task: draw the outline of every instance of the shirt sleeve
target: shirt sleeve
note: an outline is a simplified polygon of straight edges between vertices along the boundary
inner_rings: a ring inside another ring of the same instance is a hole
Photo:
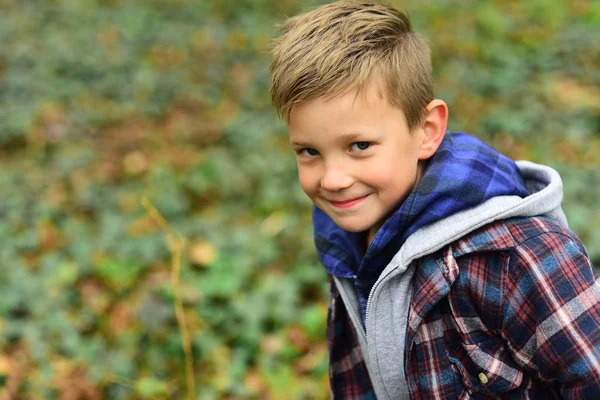
[[[543,232],[516,246],[510,258],[504,305],[502,330],[515,360],[532,374],[554,386],[565,399],[598,399],[600,392],[600,281],[580,241],[572,235],[562,232]]]

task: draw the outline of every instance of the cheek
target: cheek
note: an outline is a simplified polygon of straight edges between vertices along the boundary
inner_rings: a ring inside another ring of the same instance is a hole
[[[365,169],[362,173],[363,182],[367,183],[372,187],[378,190],[381,197],[394,199],[403,195],[406,191],[411,189],[414,184],[414,180],[416,175],[416,166],[411,163],[395,163],[390,160],[388,162],[378,165],[374,168]]]
[[[298,166],[298,174],[300,186],[307,195],[312,196],[316,192],[318,185],[314,172],[308,169]]]
[[[366,165],[362,165],[360,169],[356,174],[359,180],[366,184],[375,188],[382,189],[389,187],[390,183],[392,186],[400,174],[397,172],[397,167],[390,159],[382,159],[380,160],[376,160]]]

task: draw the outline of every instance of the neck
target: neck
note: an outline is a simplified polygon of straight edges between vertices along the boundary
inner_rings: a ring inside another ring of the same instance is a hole
[[[410,193],[401,201],[397,207],[393,209],[387,217],[382,221],[376,225],[369,229],[366,235],[366,247],[367,250],[379,229],[383,226],[384,222],[402,205],[404,201],[409,195],[415,191],[419,184],[423,175],[427,160],[419,160],[418,162],[416,174],[415,181]]]

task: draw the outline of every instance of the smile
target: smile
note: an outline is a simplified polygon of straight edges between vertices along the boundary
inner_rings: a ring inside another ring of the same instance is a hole
[[[331,205],[335,208],[342,209],[348,209],[353,207],[363,202],[369,195],[365,195],[365,196],[349,200],[341,201],[329,201]]]

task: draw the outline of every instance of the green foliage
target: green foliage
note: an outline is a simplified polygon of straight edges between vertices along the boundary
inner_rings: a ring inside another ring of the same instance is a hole
[[[310,203],[298,187],[294,160],[283,125],[272,111],[268,94],[269,40],[284,17],[325,1],[284,0],[236,1],[80,0],[26,1],[0,0],[0,215],[0,262],[0,393],[23,399],[87,398],[134,399],[185,398],[185,361],[170,278],[171,257],[164,233],[139,204],[145,194],[171,225],[189,241],[182,264],[181,294],[193,347],[198,398],[327,398],[327,351],[323,340],[326,315],[326,275],[316,260],[311,236]],[[600,52],[598,48],[600,9],[596,1],[479,1],[462,4],[446,1],[392,2],[410,12],[417,30],[425,35],[433,50],[437,95],[449,103],[452,117],[450,128],[475,133],[514,159],[530,159],[555,166],[564,177],[566,210],[573,230],[581,236],[597,266],[600,262],[600,230],[595,229],[600,191],[597,155],[600,151]]]
[[[141,398],[146,399],[150,399],[155,398],[160,396],[164,396],[168,394],[168,387],[166,383],[162,381],[155,379],[146,377],[138,380],[135,385],[135,388]]]

